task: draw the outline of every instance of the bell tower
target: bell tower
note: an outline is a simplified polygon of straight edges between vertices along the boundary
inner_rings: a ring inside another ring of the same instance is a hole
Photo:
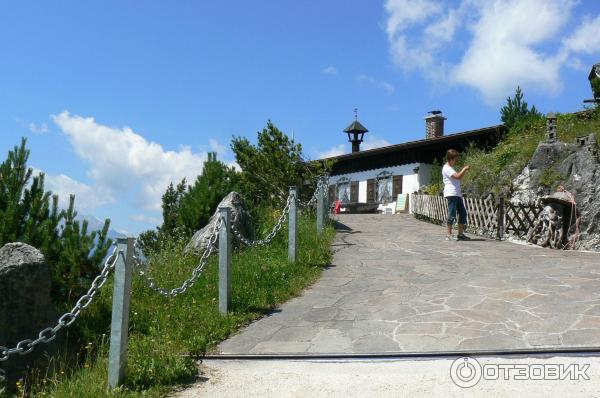
[[[348,141],[352,143],[352,153],[360,152],[360,144],[363,142],[364,134],[369,131],[358,121],[357,113],[358,111],[356,107],[354,110],[355,115],[355,119],[344,131],[348,136]]]

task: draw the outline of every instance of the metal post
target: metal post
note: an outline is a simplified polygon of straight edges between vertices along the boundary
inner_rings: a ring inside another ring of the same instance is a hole
[[[230,216],[230,207],[219,207],[219,212],[222,223],[219,232],[219,312],[224,315],[226,315],[231,304],[231,251]]]
[[[329,173],[325,173],[323,177],[323,182],[324,186],[323,193],[323,203],[324,207],[323,216],[324,217],[323,222],[324,225],[328,223],[329,219],[330,208],[329,197]]]
[[[118,259],[115,265],[111,330],[110,341],[109,360],[108,379],[109,389],[113,389],[120,386],[124,383],[127,360],[129,319],[132,275],[135,238],[117,238],[117,253]]]
[[[319,234],[323,231],[323,227],[324,215],[323,216],[324,208],[324,197],[323,193],[326,189],[324,185],[325,183],[323,177],[319,177],[318,184],[320,191],[317,195],[317,231]]]
[[[290,199],[290,203],[288,219],[289,230],[288,241],[288,261],[292,263],[296,263],[297,251],[297,213],[298,215],[297,206],[297,187],[290,187],[289,190]]]
[[[497,222],[498,226],[497,233],[497,239],[500,240],[504,240],[505,226],[505,199],[503,195],[498,196],[498,218]]]

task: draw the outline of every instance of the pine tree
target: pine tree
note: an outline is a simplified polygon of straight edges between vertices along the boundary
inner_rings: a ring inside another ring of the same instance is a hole
[[[79,293],[85,283],[98,273],[98,265],[105,256],[112,242],[107,238],[110,221],[106,219],[104,227],[101,231],[88,231],[87,221],[80,222],[75,220],[77,214],[74,208],[75,198],[71,195],[69,209],[59,210],[59,197],[45,190],[45,177],[43,173],[33,176],[33,169],[27,166],[30,152],[26,147],[26,139],[23,138],[20,145],[9,151],[7,158],[0,166],[0,240],[0,246],[10,242],[23,242],[38,248],[44,255],[53,275],[53,291],[59,293],[63,300],[71,293]]]
[[[523,100],[523,93],[519,85],[516,90],[514,98],[508,97],[507,100],[507,104],[501,108],[501,119],[505,126],[510,129],[529,117],[537,117],[541,115],[533,105],[531,109],[529,109],[527,102]]]

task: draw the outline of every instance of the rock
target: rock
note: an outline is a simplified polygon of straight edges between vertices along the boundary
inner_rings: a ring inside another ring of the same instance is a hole
[[[223,207],[229,207],[231,210],[231,224],[246,238],[252,240],[255,238],[255,231],[250,214],[246,207],[240,194],[236,192],[231,192],[219,203],[218,208]],[[218,220],[218,210],[210,219],[207,225],[195,233],[185,248],[185,253],[194,253],[201,254],[207,247],[209,239]],[[232,236],[232,244],[235,246],[239,244],[236,238]]]
[[[578,144],[569,144],[561,142],[543,142],[539,144],[532,158],[521,174],[513,180],[514,191],[510,201],[514,203],[528,203],[543,199],[552,201],[565,202],[567,198],[564,193],[553,193],[557,186],[548,186],[548,176],[556,175],[556,185],[563,185],[565,189],[574,195],[577,212],[580,216],[580,233],[576,248],[580,249],[600,251],[600,183],[600,162],[596,140],[593,136],[578,140]],[[574,225],[569,232],[574,233]]]
[[[56,324],[57,315],[50,296],[51,282],[50,271],[42,254],[35,248],[23,243],[8,243],[0,249],[0,345],[13,349],[20,340],[37,338],[40,331]],[[55,350],[55,344],[38,345],[33,352],[27,355],[13,355],[6,361],[0,362],[0,367],[7,378],[7,386],[14,386],[14,381],[21,377],[27,368],[46,354]]]

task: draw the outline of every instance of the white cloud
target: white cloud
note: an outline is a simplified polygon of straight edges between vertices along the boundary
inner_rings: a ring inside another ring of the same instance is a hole
[[[497,102],[513,92],[517,85],[530,89],[551,93],[555,93],[561,89],[560,70],[562,62],[559,57],[536,51],[536,47],[554,38],[569,18],[572,5],[571,0],[497,0],[492,4],[479,9],[479,19],[472,28],[474,34],[469,48],[458,65],[451,71],[451,79],[455,82],[465,84],[481,91],[488,103]]]
[[[594,54],[600,52],[600,15],[593,19],[587,18],[572,34],[565,42],[565,46],[571,51],[579,53]]]
[[[43,123],[39,125],[35,124],[37,123],[30,122],[27,127],[32,133],[39,134],[43,134],[48,132],[48,127],[46,123]]]
[[[317,159],[322,159],[339,156],[344,154],[347,153],[346,146],[346,144],[340,144],[338,145],[333,147],[323,152],[319,152],[317,156],[319,158]]]
[[[64,112],[58,115],[53,115],[52,119],[68,138],[78,156],[89,164],[88,174],[94,182],[94,186],[114,197],[124,198],[130,195],[134,196],[136,205],[148,210],[159,211],[161,203],[161,197],[170,182],[176,183],[185,177],[191,183],[202,170],[203,163],[207,156],[205,152],[193,153],[189,147],[182,147],[177,151],[165,150],[160,144],[148,141],[128,127],[116,128],[99,124],[91,117],[86,118]]]
[[[218,140],[210,138],[212,139],[209,139],[209,146],[211,150],[211,151],[216,152],[220,159],[227,151],[228,149],[226,145],[221,144]]]
[[[386,81],[378,79],[374,77],[363,74],[359,74],[356,79],[360,83],[365,83],[376,87],[385,91],[388,95],[392,95],[395,91],[394,86]]]
[[[392,60],[404,71],[418,70],[427,78],[450,84],[466,85],[480,92],[487,102],[495,105],[509,95],[513,94],[516,86],[520,85],[527,91],[531,90],[553,94],[558,93],[562,89],[561,69],[565,66],[580,68],[581,60],[577,59],[577,54],[600,54],[600,16],[575,21],[572,17],[573,11],[579,2],[575,0],[461,0],[457,3],[438,0],[385,0],[387,15],[386,31]],[[572,33],[561,44],[560,37],[568,27]]]
[[[387,140],[377,137],[368,133],[365,136],[365,141],[361,145],[361,151],[383,147],[391,145]],[[317,155],[318,159],[323,159],[343,155],[349,153],[349,144],[344,143],[335,146],[323,152],[319,152]]]
[[[322,74],[336,75],[338,72],[337,68],[333,66],[329,66],[321,70]]]
[[[54,175],[44,173],[45,177],[45,188],[55,194],[59,196],[59,207],[66,209],[69,205],[69,201],[70,195],[75,195],[75,206],[78,211],[90,211],[109,203],[113,203],[114,199],[110,193],[101,191],[96,187],[92,187],[84,183],[78,181],[64,174]],[[34,172],[33,176],[41,174],[42,170],[33,167]]]
[[[386,140],[373,135],[369,135],[368,132],[365,136],[365,141],[361,146],[361,150],[367,150],[392,145]]]
[[[129,219],[136,222],[145,223],[149,223],[157,225],[161,224],[163,220],[161,218],[147,215],[145,214],[137,214],[129,216]]]

